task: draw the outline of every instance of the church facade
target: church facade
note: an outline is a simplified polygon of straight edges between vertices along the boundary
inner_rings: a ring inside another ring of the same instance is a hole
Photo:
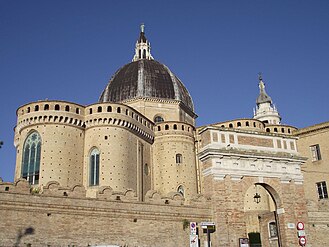
[[[281,118],[270,97],[266,92],[264,80],[259,76],[259,92],[253,119],[239,119],[197,127],[195,123],[196,115],[191,95],[177,76],[166,66],[156,61],[151,54],[151,47],[142,25],[132,62],[120,68],[112,77],[99,98],[99,102],[88,106],[62,101],[41,101],[29,103],[18,108],[14,144],[17,149],[15,183],[0,182],[1,217],[4,223],[0,228],[0,246],[89,246],[106,245],[129,246],[190,246],[190,221],[198,224],[198,238],[202,247],[210,238],[204,233],[201,225],[208,222],[215,224],[216,230],[210,234],[212,246],[238,246],[241,239],[249,238],[250,244],[273,247],[280,246],[298,246],[301,236],[297,236],[297,222],[303,222],[309,246],[325,246],[329,223],[328,193],[326,187],[325,159],[329,159],[327,147],[328,123],[303,129],[281,124]],[[319,165],[314,169],[314,161]],[[313,158],[307,159],[310,152]]]

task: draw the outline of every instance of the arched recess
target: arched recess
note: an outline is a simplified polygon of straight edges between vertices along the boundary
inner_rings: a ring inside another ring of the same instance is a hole
[[[262,246],[268,246],[281,247],[279,223],[278,221],[277,210],[281,205],[281,200],[279,195],[275,189],[268,184],[264,183],[255,183],[246,190],[244,200],[244,208],[246,223],[246,229],[250,239],[252,242],[251,238],[257,239],[257,235],[260,237]],[[257,241],[250,243],[257,247]],[[273,233],[273,229],[277,230],[276,234]]]

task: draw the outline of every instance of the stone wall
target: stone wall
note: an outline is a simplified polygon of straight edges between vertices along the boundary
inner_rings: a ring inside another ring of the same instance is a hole
[[[165,197],[161,197],[156,191],[149,191],[146,195],[145,202],[138,202],[134,191],[115,192],[109,187],[100,188],[96,199],[85,197],[86,192],[83,186],[62,187],[56,182],[48,183],[42,192],[35,189],[31,190],[26,180],[20,180],[14,184],[0,182],[0,246],[25,246],[32,244],[29,246],[82,246],[105,245],[168,247],[189,245],[189,228],[186,222],[193,221],[199,222],[211,220],[210,202],[200,195],[187,206],[180,194],[172,193]],[[201,236],[202,242],[205,236]]]

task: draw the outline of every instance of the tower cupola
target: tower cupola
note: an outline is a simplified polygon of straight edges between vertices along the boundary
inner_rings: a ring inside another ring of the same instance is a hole
[[[144,24],[141,24],[140,29],[140,35],[136,43],[135,50],[135,54],[132,60],[134,62],[142,59],[153,60],[153,58],[151,54],[151,49],[150,42],[148,42],[147,38],[146,38],[144,30],[145,28]]]
[[[278,111],[272,101],[271,97],[266,93],[265,88],[265,84],[263,81],[262,76],[263,75],[259,74],[259,88],[260,92],[259,95],[256,100],[256,109],[254,109],[254,119],[257,119],[265,123],[272,124],[280,124],[281,118],[278,112]]]

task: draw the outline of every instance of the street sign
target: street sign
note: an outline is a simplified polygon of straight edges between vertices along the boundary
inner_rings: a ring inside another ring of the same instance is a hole
[[[194,234],[190,234],[190,247],[199,247],[198,241],[199,243],[198,239],[198,235]]]
[[[197,226],[196,222],[190,222],[190,234],[193,235],[193,234],[196,235],[197,231],[197,227],[195,226]]]
[[[306,236],[305,231],[306,230],[298,230],[298,237]]]
[[[301,246],[305,246],[306,244],[306,238],[307,237],[303,236],[299,238],[299,243]]]
[[[201,228],[206,229],[210,227],[214,227],[215,225],[215,223],[213,222],[201,222],[200,224]]]
[[[302,222],[298,222],[297,225],[297,230],[304,230],[304,223]]]

